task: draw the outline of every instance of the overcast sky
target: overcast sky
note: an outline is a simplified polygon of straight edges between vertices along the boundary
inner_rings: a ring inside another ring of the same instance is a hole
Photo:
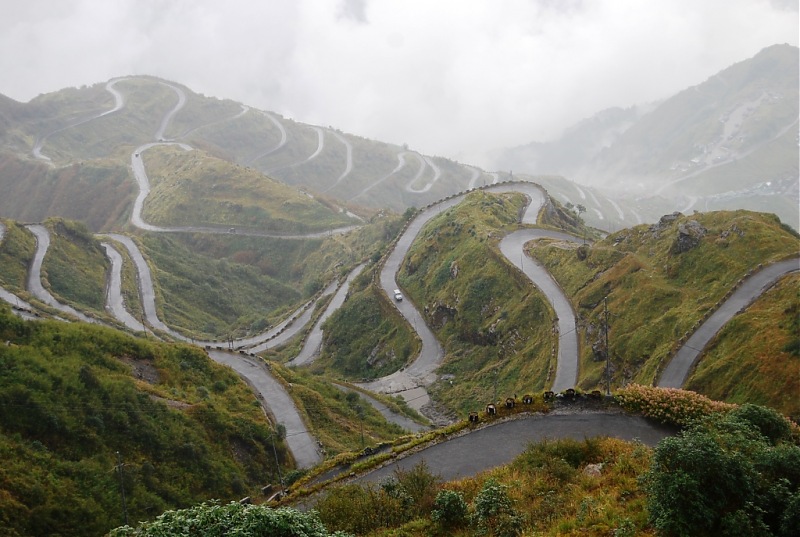
[[[410,147],[423,152],[479,163],[484,151],[554,138],[566,127],[605,108],[651,102],[701,82],[722,69],[776,43],[798,44],[798,0],[0,0],[0,93],[21,101],[69,86],[89,85],[122,75],[147,74],[178,82],[206,95],[235,100],[299,120]]]

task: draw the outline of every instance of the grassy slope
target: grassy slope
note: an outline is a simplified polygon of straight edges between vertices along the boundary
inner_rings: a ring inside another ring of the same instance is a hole
[[[378,487],[373,487],[371,492],[360,494],[346,486],[333,489],[316,507],[329,530],[340,529],[379,537],[447,535],[457,537],[475,535],[478,529],[468,524],[443,528],[431,520],[432,501],[441,489],[459,492],[468,504],[472,504],[487,481],[491,480],[504,487],[516,514],[521,516],[521,534],[551,536],[578,535],[602,536],[613,535],[656,535],[647,520],[646,496],[637,479],[648,468],[652,453],[646,446],[613,439],[593,439],[584,441],[564,440],[533,444],[510,464],[473,477],[443,484],[428,476],[437,474],[435,468],[418,468],[394,476],[413,497],[406,499],[411,505],[403,525],[402,502],[394,502]],[[584,470],[588,464],[603,464],[599,475],[585,475]],[[381,520],[394,520],[383,525],[374,521]]]
[[[216,260],[193,253],[172,237],[164,234],[147,234],[141,236],[140,243],[145,254],[150,260],[154,282],[158,289],[157,303],[163,320],[168,324],[215,337],[248,330],[252,323],[269,321],[270,313],[280,307],[297,302],[300,298],[300,293],[268,276],[262,275],[256,268],[223,260]]]
[[[432,394],[452,409],[465,412],[477,409],[492,399],[495,384],[500,395],[542,390],[551,375],[551,312],[543,298],[524,277],[511,267],[496,247],[501,237],[517,227],[517,215],[524,202],[523,197],[517,194],[493,195],[479,192],[468,195],[464,202],[436,217],[427,225],[413,245],[401,268],[398,281],[426,318],[443,344],[446,356],[440,373],[455,375],[451,383],[438,383],[433,387]]]
[[[18,293],[26,289],[28,267],[36,251],[36,240],[33,234],[21,225],[13,221],[4,219],[3,221],[6,227],[6,232],[2,242],[0,242],[0,281],[7,289]]]
[[[143,234],[140,241],[150,261],[161,296],[158,303],[168,323],[211,335],[244,334],[251,330],[260,330],[276,321],[279,317],[299,304],[302,299],[309,297],[334,278],[343,276],[363,259],[372,255],[394,237],[402,223],[396,216],[376,216],[367,225],[343,235],[335,235],[322,239],[292,240],[246,237],[236,235],[210,236],[198,234]]]
[[[336,376],[340,375],[350,380],[373,379],[398,370],[419,353],[420,344],[411,327],[400,318],[396,310],[377,286],[371,284],[372,270],[352,282],[348,299],[343,306],[333,313],[324,326],[324,338],[322,356],[314,363],[314,370]]]
[[[614,364],[614,383],[633,381],[649,385],[673,350],[673,345],[749,271],[759,264],[777,260],[798,252],[798,238],[781,226],[774,216],[745,211],[686,215],[660,229],[643,225],[615,233],[589,247],[585,252],[567,245],[542,241],[532,246],[531,253],[548,268],[571,298],[579,318],[583,345],[581,357],[581,387],[592,389],[600,383],[604,362],[593,360],[592,344],[601,344],[603,298],[608,296],[611,353]],[[678,225],[695,219],[708,230],[698,246],[682,254],[672,252]]]
[[[298,233],[323,230],[353,224],[349,217],[311,197],[267,177],[255,170],[212,157],[201,151],[187,151],[174,147],[159,147],[149,151],[144,155],[152,189],[145,205],[144,219],[156,225],[206,225],[237,226],[269,231]]]
[[[276,476],[270,439],[271,431],[252,392],[234,373],[211,362],[200,349],[182,345],[164,345],[129,337],[113,330],[82,324],[19,321],[4,308],[0,309],[0,338],[11,343],[0,347],[0,459],[0,533],[7,535],[99,535],[121,522],[118,476],[114,471],[118,451],[125,462],[125,486],[131,520],[149,519],[168,508],[186,506],[209,498],[236,499],[257,491],[258,487]],[[288,464],[284,445],[277,445],[283,464]]]
[[[326,380],[315,375],[306,370],[293,370],[273,363],[272,370],[276,377],[283,381],[305,421],[311,428],[315,437],[320,441],[327,457],[344,452],[356,452],[367,446],[374,446],[382,442],[387,442],[405,434],[404,430],[398,426],[387,422],[370,404],[348,396]],[[364,440],[362,445],[361,438],[362,429]]]
[[[725,326],[708,347],[696,369],[687,381],[687,388],[704,394],[714,399],[737,403],[748,402],[772,407],[788,416],[800,416],[800,401],[797,396],[800,389],[800,275],[794,274],[785,278],[742,313]]]
[[[43,164],[25,160],[6,152],[0,152],[0,189],[4,194],[0,199],[0,214],[18,220],[31,222],[42,221],[51,215],[82,221],[93,230],[109,229],[125,222],[134,198],[135,186],[127,168],[127,162],[120,162],[109,159],[86,161],[59,168],[51,168]]]

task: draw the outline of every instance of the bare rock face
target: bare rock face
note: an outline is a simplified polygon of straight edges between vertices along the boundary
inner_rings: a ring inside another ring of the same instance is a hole
[[[678,226],[677,235],[671,249],[672,253],[677,254],[685,253],[698,245],[707,232],[707,229],[694,219],[689,221]]]
[[[674,212],[674,213],[667,215],[662,216],[659,221],[659,222],[650,226],[649,230],[655,237],[659,236],[661,232],[670,227],[679,217],[684,216],[679,212]]]

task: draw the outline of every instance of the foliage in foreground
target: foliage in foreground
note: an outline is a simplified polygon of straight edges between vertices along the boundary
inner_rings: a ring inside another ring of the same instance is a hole
[[[510,464],[466,480],[442,483],[423,464],[408,471],[395,472],[394,477],[377,484],[352,483],[334,487],[315,505],[327,527],[375,537],[410,537],[438,535],[458,536],[573,535],[607,536],[662,535],[666,537],[696,535],[788,536],[797,526],[800,503],[800,450],[794,426],[776,411],[754,405],[726,405],[704,419],[695,419],[682,435],[663,440],[654,452],[640,443],[605,438],[547,441],[531,445]]]
[[[159,516],[155,521],[141,524],[135,528],[124,526],[111,531],[108,537],[193,537],[201,535],[205,537],[249,536],[290,537],[348,537],[342,532],[329,533],[315,513],[303,513],[291,508],[272,509],[268,507],[235,503],[224,505],[204,503],[188,509],[167,512]]]
[[[98,536],[122,521],[117,452],[124,463],[122,477],[130,520],[148,519],[167,509],[187,506],[208,498],[237,499],[256,492],[264,483],[277,478],[272,443],[276,439],[251,391],[231,370],[215,365],[200,349],[184,345],[168,345],[131,337],[120,332],[83,323],[27,322],[15,317],[3,306],[0,313],[0,356],[0,534],[17,537],[39,535]],[[288,465],[288,455],[282,442],[274,448],[283,465]]]
[[[638,486],[638,476],[647,469],[650,451],[645,446],[612,439],[588,439],[583,441],[569,440],[550,441],[531,445],[511,464],[472,478],[442,484],[423,464],[408,471],[399,471],[383,483],[370,485],[348,484],[333,488],[315,505],[328,528],[350,531],[358,535],[419,537],[435,535],[459,536],[486,535],[494,536],[539,535],[609,535],[622,528],[620,535],[649,534],[643,490]],[[584,472],[587,465],[602,463],[602,473],[590,476]]]
[[[800,523],[800,447],[790,442],[791,432],[788,422],[774,411],[752,405],[745,405],[726,414],[717,414],[674,437],[663,440],[655,450],[652,466],[644,477],[651,519],[660,534],[671,537],[734,536],[768,536],[789,537],[795,535]]]

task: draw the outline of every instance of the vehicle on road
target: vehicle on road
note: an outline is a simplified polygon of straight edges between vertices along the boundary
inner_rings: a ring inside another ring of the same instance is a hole
[[[399,289],[395,289],[393,292],[395,300],[399,302],[403,300],[403,296],[400,290]]]

